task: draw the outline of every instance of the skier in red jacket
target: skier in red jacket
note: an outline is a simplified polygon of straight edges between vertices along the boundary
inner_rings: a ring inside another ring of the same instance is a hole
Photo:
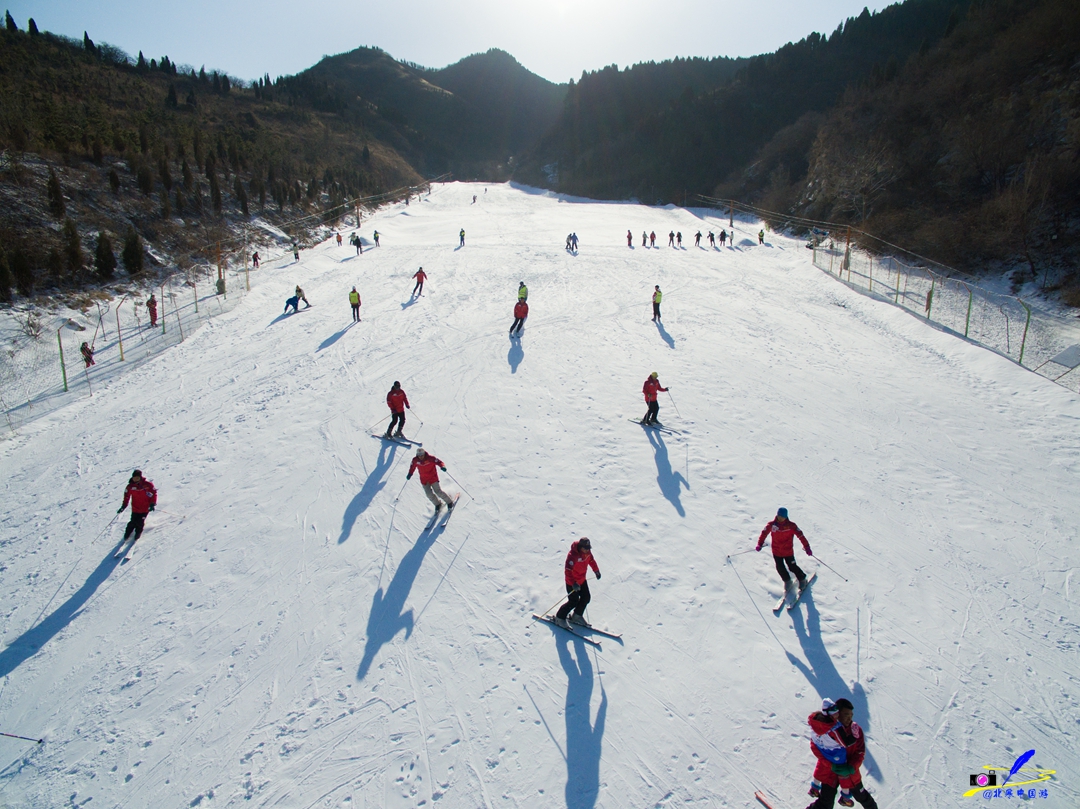
[[[392,419],[384,437],[391,438],[392,434],[399,438],[403,438],[402,432],[405,422],[405,408],[411,409],[407,396],[401,388],[399,381],[394,381],[392,388],[387,394],[386,401],[392,413]],[[423,473],[421,479],[423,483]]]
[[[422,448],[418,448],[410,467],[407,479],[411,479],[414,472],[418,470],[420,474],[420,481],[427,496],[435,506],[436,514],[441,510],[444,500],[449,510],[454,507],[454,500],[441,489],[436,466],[446,471],[446,467],[441,460],[428,453]]]
[[[514,307],[514,315],[515,319],[510,329],[509,334],[514,337],[515,333],[520,336],[523,329],[524,322],[528,315],[529,308],[527,302],[523,300],[519,300]]]
[[[657,392],[667,392],[669,388],[662,387],[659,382],[657,372],[652,372],[643,385],[643,392],[645,400],[648,405],[648,412],[641,422],[646,425],[653,424],[658,424],[657,420],[659,407],[657,400]]]
[[[806,809],[830,809],[838,787],[841,793],[840,806],[851,807],[856,799],[865,809],[877,809],[876,801],[862,784],[860,770],[865,754],[865,736],[860,726],[853,721],[853,705],[849,700],[841,698],[834,703],[828,699],[823,700],[822,710],[810,716],[807,721],[812,731],[810,747],[817,760],[809,795],[818,799]]]
[[[812,551],[807,539],[795,523],[789,520],[787,508],[782,507],[778,509],[776,517],[766,525],[761,533],[755,550],[760,551],[764,544],[766,536],[771,536],[771,547],[776,568],[786,588],[790,585],[789,567],[796,577],[800,591],[805,588],[807,581],[806,575],[794,560],[793,539],[797,536],[800,540],[807,555],[812,557]]]
[[[125,530],[123,541],[127,541],[134,531],[134,540],[138,540],[143,532],[145,519],[148,513],[154,510],[157,498],[157,493],[153,484],[150,480],[143,478],[140,469],[135,469],[126,487],[122,506],[116,514],[122,513],[131,501],[131,518]]]
[[[627,239],[628,247],[632,247],[633,246],[632,242],[633,238],[632,234],[630,230],[628,230],[627,233]]]
[[[422,267],[420,267],[413,277],[417,280],[411,296],[416,297],[422,294],[423,286],[427,276]]]
[[[587,537],[582,537],[571,545],[564,565],[565,581],[568,598],[556,613],[555,622],[568,628],[568,621],[588,626],[584,616],[584,611],[591,599],[587,579],[588,567],[592,568],[598,580],[602,577],[597,564],[591,553],[591,540]]]

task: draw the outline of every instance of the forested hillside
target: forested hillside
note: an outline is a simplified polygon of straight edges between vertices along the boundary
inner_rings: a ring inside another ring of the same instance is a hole
[[[873,14],[866,10],[825,36],[815,33],[774,53],[745,60],[680,60],[655,66],[636,66],[622,71],[612,68],[584,75],[569,91],[561,118],[530,159],[525,173],[534,181],[550,180],[562,191],[601,197],[637,197],[647,201],[681,201],[689,195],[709,192],[733,171],[740,171],[773,136],[808,113],[823,113],[839,100],[847,87],[875,74],[893,75],[911,54],[935,44],[967,4],[962,0],[909,0]]]

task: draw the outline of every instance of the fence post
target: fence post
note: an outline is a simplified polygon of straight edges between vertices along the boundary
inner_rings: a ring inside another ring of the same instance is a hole
[[[124,357],[122,339],[122,334],[120,325],[119,312],[123,302],[127,299],[125,295],[117,305],[116,313],[119,351],[120,361],[124,361]]]
[[[1023,362],[1023,358],[1027,335],[1031,317],[1031,308],[1019,298],[1017,299],[1026,310],[1027,314],[1019,357],[1019,363],[1022,367]]]
[[[192,277],[192,282],[194,301],[195,313],[198,314],[198,304],[197,287],[196,276],[193,272]]]
[[[57,328],[57,334],[60,358],[63,380],[64,391],[68,393],[68,384],[64,359],[61,336],[60,338],[61,329]]]
[[[165,300],[164,286],[163,282],[160,289],[161,294],[162,322],[162,330],[163,336],[166,332]]]
[[[176,296],[177,295],[173,294],[174,311],[177,317],[178,321],[178,326],[180,331],[181,341],[182,343],[184,340],[184,336],[182,328],[182,321],[178,306],[176,300]]]
[[[873,258],[870,254],[869,275],[869,287],[868,292],[872,292],[872,287],[873,281],[872,277],[873,263]]]
[[[896,293],[894,300],[894,304],[898,305],[900,290],[900,268],[902,265],[894,260],[897,265]],[[905,290],[906,288],[906,282],[907,276],[905,272]]]
[[[958,282],[969,292],[969,301],[965,325],[965,331],[964,335],[967,339],[969,332],[970,321],[973,299],[973,292],[967,285],[962,282]]]
[[[936,280],[931,272],[927,271],[929,276],[931,277],[932,285],[927,295],[926,304],[926,317],[928,321],[930,319],[934,292]]]

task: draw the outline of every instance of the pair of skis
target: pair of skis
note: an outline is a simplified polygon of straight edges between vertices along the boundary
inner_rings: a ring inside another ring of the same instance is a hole
[[[787,605],[787,611],[792,611],[800,601],[803,595],[810,587],[817,578],[816,573],[807,579],[806,584],[802,587],[793,590],[790,586],[786,587],[783,595],[772,610],[777,614],[783,609],[788,600],[790,594],[795,591],[795,597]]]
[[[453,505],[446,508],[445,512],[441,509],[436,511],[424,529],[425,533],[434,529],[437,523],[439,529],[445,528],[451,517],[454,512],[461,495],[459,494],[453,498]]]
[[[656,431],[673,435],[679,435],[680,431],[667,427],[658,422],[651,423],[647,423],[642,420],[628,419],[632,423],[634,423],[646,428],[652,429]]]
[[[372,433],[371,436],[380,440],[398,444],[398,445],[407,447],[414,446],[422,446],[422,442],[408,439],[403,436],[388,436],[382,433]]]
[[[134,547],[138,539],[133,538],[129,540],[122,540],[121,544],[117,551],[114,554],[114,558],[122,558],[121,564],[130,561],[132,558]]]
[[[584,632],[589,632],[615,640],[621,641],[623,636],[595,628],[589,625],[578,624],[571,622],[565,626],[556,622],[552,616],[543,616],[536,614],[532,614],[533,619],[543,622],[567,632],[582,640],[586,643],[598,649],[602,648],[599,642],[582,634]],[[574,628],[579,628],[583,631],[581,633]]]

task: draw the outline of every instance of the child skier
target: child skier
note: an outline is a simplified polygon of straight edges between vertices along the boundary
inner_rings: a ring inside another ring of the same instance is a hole
[[[148,513],[155,509],[157,497],[157,492],[152,482],[142,477],[140,469],[135,469],[126,487],[122,506],[118,509],[117,514],[122,513],[131,501],[131,518],[125,530],[123,541],[127,541],[134,532],[134,541],[139,540],[144,528],[144,522]]]
[[[514,311],[514,315],[515,319],[511,326],[509,334],[512,336],[521,334],[524,322],[527,318],[529,309],[527,302],[524,300],[520,300],[515,304]]]
[[[441,509],[444,500],[448,509],[454,508],[454,500],[441,489],[436,467],[446,470],[445,466],[441,460],[429,454],[421,447],[416,450],[416,454],[411,464],[406,480],[410,480],[414,472],[420,470],[420,481],[427,496],[435,506],[436,516]]]
[[[760,551],[764,544],[766,536],[771,536],[771,547],[776,568],[787,590],[791,583],[788,569],[796,575],[800,592],[807,586],[807,576],[795,562],[793,546],[794,536],[799,538],[807,556],[812,556],[810,544],[796,524],[788,519],[788,509],[782,506],[777,512],[776,517],[765,526],[761,533],[755,550]]]
[[[388,393],[386,399],[387,404],[393,415],[384,437],[389,438],[393,435],[399,438],[404,438],[402,431],[405,423],[405,408],[411,409],[407,396],[401,388],[399,381],[394,381],[391,389]],[[421,479],[423,483],[423,473]]]
[[[157,301],[153,293],[152,293],[150,297],[146,302],[146,307],[147,307],[150,319],[151,327],[156,327],[158,314],[157,307]]]
[[[84,341],[79,348],[85,363],[85,368],[95,365],[94,356],[94,350],[90,347],[86,341]]]
[[[311,305],[307,299],[302,288],[297,285],[295,289],[295,294],[297,298],[305,303],[305,308],[310,308]]]
[[[589,626],[584,617],[584,611],[591,600],[587,579],[588,568],[592,567],[598,581],[602,576],[591,552],[591,540],[587,537],[583,537],[572,544],[565,561],[564,570],[565,585],[568,596],[567,600],[558,610],[554,620],[558,625],[569,628],[569,622]]]
[[[643,392],[645,400],[648,406],[648,411],[641,423],[646,425],[653,424],[657,424],[658,413],[659,405],[658,407],[657,396],[658,392],[666,392],[670,389],[661,386],[658,380],[658,373],[654,371],[650,375],[645,382],[643,386]]]

